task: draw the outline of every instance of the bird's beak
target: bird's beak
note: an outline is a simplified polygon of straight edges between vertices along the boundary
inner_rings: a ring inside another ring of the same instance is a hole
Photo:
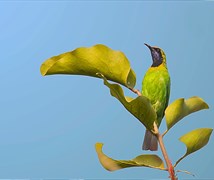
[[[152,47],[149,45],[145,43],[144,43],[150,50],[151,51],[152,51]]]

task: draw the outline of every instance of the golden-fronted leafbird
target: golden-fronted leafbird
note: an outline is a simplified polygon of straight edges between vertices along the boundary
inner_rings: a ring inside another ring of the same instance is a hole
[[[147,44],[144,44],[150,49],[152,58],[153,61],[151,66],[146,73],[143,79],[142,86],[142,95],[148,97],[157,115],[157,120],[156,122],[158,127],[159,127],[164,116],[164,112],[168,104],[170,92],[170,78],[167,67],[166,61],[166,57],[164,51],[158,47],[153,47]],[[153,134],[148,130],[146,130],[146,131],[143,144],[143,150],[149,150],[154,151],[158,149],[158,144],[156,136]]]

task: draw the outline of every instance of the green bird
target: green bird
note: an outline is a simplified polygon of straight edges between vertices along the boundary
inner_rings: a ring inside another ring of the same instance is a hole
[[[150,49],[153,62],[151,66],[146,73],[143,79],[142,86],[142,95],[148,97],[157,115],[157,120],[156,122],[158,127],[159,127],[164,116],[164,112],[168,104],[170,93],[170,76],[168,72],[166,61],[166,56],[163,50],[158,47],[153,47],[147,44],[144,44]],[[147,129],[144,138],[143,146],[143,150],[147,150],[156,151],[158,148],[158,144],[156,136],[153,134],[148,130]]]

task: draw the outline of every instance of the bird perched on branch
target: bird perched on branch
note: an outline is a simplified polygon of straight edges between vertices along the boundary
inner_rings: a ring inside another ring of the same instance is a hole
[[[150,99],[150,101],[157,115],[157,120],[156,122],[158,127],[159,127],[164,116],[164,112],[168,104],[170,92],[170,78],[167,67],[166,61],[166,57],[164,51],[158,47],[153,47],[147,44],[145,44],[150,50],[151,51],[152,61],[153,61],[151,66],[146,73],[143,79],[142,86],[142,95],[145,96]],[[151,132],[147,129],[146,131],[143,144],[143,150],[147,150],[156,151],[158,148],[158,144],[156,136]]]

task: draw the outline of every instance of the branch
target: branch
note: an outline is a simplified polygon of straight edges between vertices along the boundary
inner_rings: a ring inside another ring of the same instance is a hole
[[[196,176],[190,172],[189,172],[185,170],[176,170],[176,172],[180,172],[188,174],[193,176],[194,177]]]
[[[168,131],[167,129],[162,135],[163,138]]]
[[[173,166],[169,158],[165,147],[163,141],[163,136],[160,134],[157,126],[155,122],[154,124],[154,128],[155,132],[157,132],[156,134],[161,150],[166,163],[167,167],[171,180],[178,180],[176,176],[175,175],[174,167]]]
[[[130,90],[139,96],[142,96],[141,92],[137,89],[128,88],[130,89]]]

